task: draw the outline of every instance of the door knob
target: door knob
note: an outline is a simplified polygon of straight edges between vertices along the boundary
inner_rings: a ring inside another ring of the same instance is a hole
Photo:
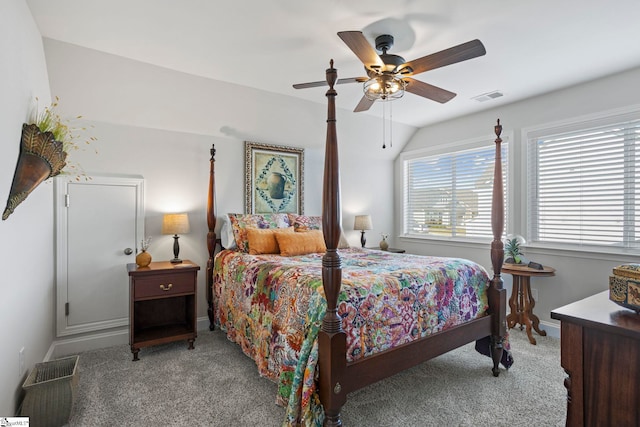
[[[134,251],[130,248],[126,248],[125,250],[124,248],[124,254],[127,255],[131,255],[133,252]]]

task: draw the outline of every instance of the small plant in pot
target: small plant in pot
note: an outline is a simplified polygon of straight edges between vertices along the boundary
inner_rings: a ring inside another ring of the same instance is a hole
[[[528,262],[521,251],[520,246],[524,241],[524,239],[518,236],[507,239],[504,249],[505,253],[505,263],[518,264],[524,264],[528,263]]]

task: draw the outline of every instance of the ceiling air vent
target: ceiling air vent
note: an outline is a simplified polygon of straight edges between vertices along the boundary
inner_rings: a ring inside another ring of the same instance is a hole
[[[472,98],[473,99],[479,102],[483,102],[498,98],[503,96],[504,94],[501,92],[497,90],[491,92],[483,94],[477,96]]]

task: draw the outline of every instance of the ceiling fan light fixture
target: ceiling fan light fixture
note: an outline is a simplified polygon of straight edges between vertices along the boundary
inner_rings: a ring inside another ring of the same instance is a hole
[[[406,83],[402,79],[390,74],[382,74],[373,77],[365,82],[363,86],[364,96],[371,101],[391,101],[400,98],[404,95]]]

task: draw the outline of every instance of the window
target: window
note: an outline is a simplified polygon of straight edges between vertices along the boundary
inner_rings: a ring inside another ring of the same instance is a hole
[[[404,180],[403,229],[404,236],[434,236],[491,238],[491,206],[495,151],[495,142],[490,140],[482,140],[474,143],[469,147],[441,154],[427,155],[422,154],[405,156],[403,163]],[[505,195],[507,194],[507,145],[504,136],[501,153],[502,158]]]
[[[530,241],[575,246],[603,248],[639,248],[640,198],[638,188],[640,178],[640,114],[619,115],[548,129],[540,129],[527,133],[529,184],[528,217]]]

